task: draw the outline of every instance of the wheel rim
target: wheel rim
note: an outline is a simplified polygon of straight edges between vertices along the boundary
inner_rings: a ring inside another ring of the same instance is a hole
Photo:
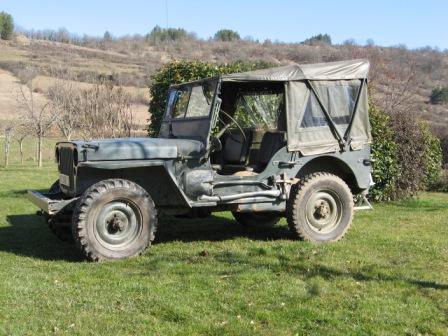
[[[339,224],[342,217],[342,202],[339,196],[334,191],[323,189],[314,192],[308,199],[306,207],[306,217],[310,228],[314,231],[323,234],[330,232]]]
[[[107,204],[101,209],[96,218],[95,225],[95,235],[100,244],[109,249],[114,250],[121,250],[125,249],[135,241],[139,236],[142,230],[142,217],[136,205],[130,201],[124,200],[115,200]]]

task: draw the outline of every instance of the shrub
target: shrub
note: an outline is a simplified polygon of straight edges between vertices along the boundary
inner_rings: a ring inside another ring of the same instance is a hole
[[[3,39],[10,39],[14,30],[14,26],[13,19],[11,15],[7,13],[2,11],[0,14],[0,38]]]
[[[401,198],[415,195],[424,188],[425,164],[426,149],[420,125],[415,115],[408,111],[401,111],[393,113],[390,120],[394,135],[394,140],[397,144],[396,159],[398,163],[400,172],[396,181],[396,193],[395,198]]]
[[[372,156],[376,160],[373,167],[372,176],[375,183],[369,194],[370,198],[375,201],[389,201],[412,196],[422,189],[433,190],[443,190],[442,165],[442,151],[440,142],[431,132],[427,124],[418,121],[411,113],[396,113],[389,115],[379,109],[371,102],[369,110],[372,136],[373,140],[372,147]]]
[[[443,160],[443,165],[448,165],[448,136],[445,136],[445,137],[441,139],[441,145]]]
[[[369,113],[372,137],[372,156],[375,160],[372,171],[372,176],[375,184],[369,193],[369,197],[375,201],[387,201],[394,198],[397,178],[399,174],[399,167],[396,158],[397,145],[394,140],[394,135],[391,127],[390,116],[380,110],[372,103],[370,102]]]
[[[443,159],[441,141],[436,137],[432,134],[427,124],[422,122],[420,125],[420,130],[423,138],[424,148],[425,149],[424,156],[424,185],[427,190],[435,190],[441,179]]]
[[[240,40],[240,36],[238,32],[228,29],[221,29],[215,33],[214,38],[216,40],[225,41],[229,41]]]
[[[448,103],[448,87],[437,87],[439,88],[434,88],[431,93],[430,100],[431,103],[434,104],[444,104]]]
[[[202,78],[211,77],[221,74],[240,72],[264,68],[266,68],[273,65],[263,61],[251,62],[237,62],[226,64],[214,64],[197,61],[172,61],[164,66],[151,77],[150,93],[151,101],[149,106],[150,118],[150,123],[148,127],[148,131],[149,135],[154,136],[158,133],[165,108],[167,92],[170,85],[197,80]]]

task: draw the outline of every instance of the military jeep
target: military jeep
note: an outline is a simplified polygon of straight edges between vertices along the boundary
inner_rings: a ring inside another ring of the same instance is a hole
[[[294,237],[314,242],[332,242],[340,239],[351,225],[354,210],[368,208],[366,195],[371,184],[370,128],[368,114],[367,79],[369,64],[365,59],[339,62],[301,65],[293,64],[275,68],[220,76],[172,86],[168,91],[165,113],[157,138],[137,138],[60,142],[56,146],[55,154],[60,177],[46,194],[29,190],[29,199],[40,208],[51,230],[62,240],[73,238],[84,255],[91,260],[118,259],[140,254],[153,241],[159,217],[163,215],[202,217],[217,211],[231,211],[237,221],[244,225],[273,225],[285,216]]]

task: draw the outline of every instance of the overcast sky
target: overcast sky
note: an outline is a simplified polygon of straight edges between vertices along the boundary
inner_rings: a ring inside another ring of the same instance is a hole
[[[106,0],[78,0],[74,1],[38,0],[0,0],[0,9],[12,14],[17,24],[27,29],[56,29],[63,27],[76,34],[102,35],[107,30],[116,36],[138,33],[146,35],[155,25],[177,27],[196,32],[200,38],[208,38],[221,28],[228,28],[238,31],[242,37],[250,36],[261,41],[268,39],[289,42],[302,42],[305,38],[321,33],[329,33],[335,44],[351,38],[362,44],[368,39],[373,39],[376,44],[386,46],[404,44],[411,48],[422,47],[427,45],[444,49],[448,49],[448,0],[376,0],[372,1],[332,0],[310,1],[276,0],[272,1],[252,0],[226,0],[222,1],[184,0],[130,0],[126,1]]]

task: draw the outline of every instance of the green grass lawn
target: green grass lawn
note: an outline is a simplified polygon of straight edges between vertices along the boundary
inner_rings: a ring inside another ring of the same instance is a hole
[[[316,334],[349,335],[448,335],[448,194],[424,194],[420,198],[400,203],[376,205],[375,210],[357,213],[352,228],[343,240],[333,244],[319,245],[291,240],[284,220],[274,228],[243,228],[234,221],[229,213],[219,213],[206,220],[163,219],[154,245],[140,257],[116,262],[92,263],[83,261],[73,245],[58,241],[47,229],[42,219],[34,214],[37,209],[24,198],[25,188],[45,189],[56,178],[55,166],[48,165],[39,171],[30,165],[23,167],[16,165],[0,171],[0,335],[178,335],[293,335]]]

